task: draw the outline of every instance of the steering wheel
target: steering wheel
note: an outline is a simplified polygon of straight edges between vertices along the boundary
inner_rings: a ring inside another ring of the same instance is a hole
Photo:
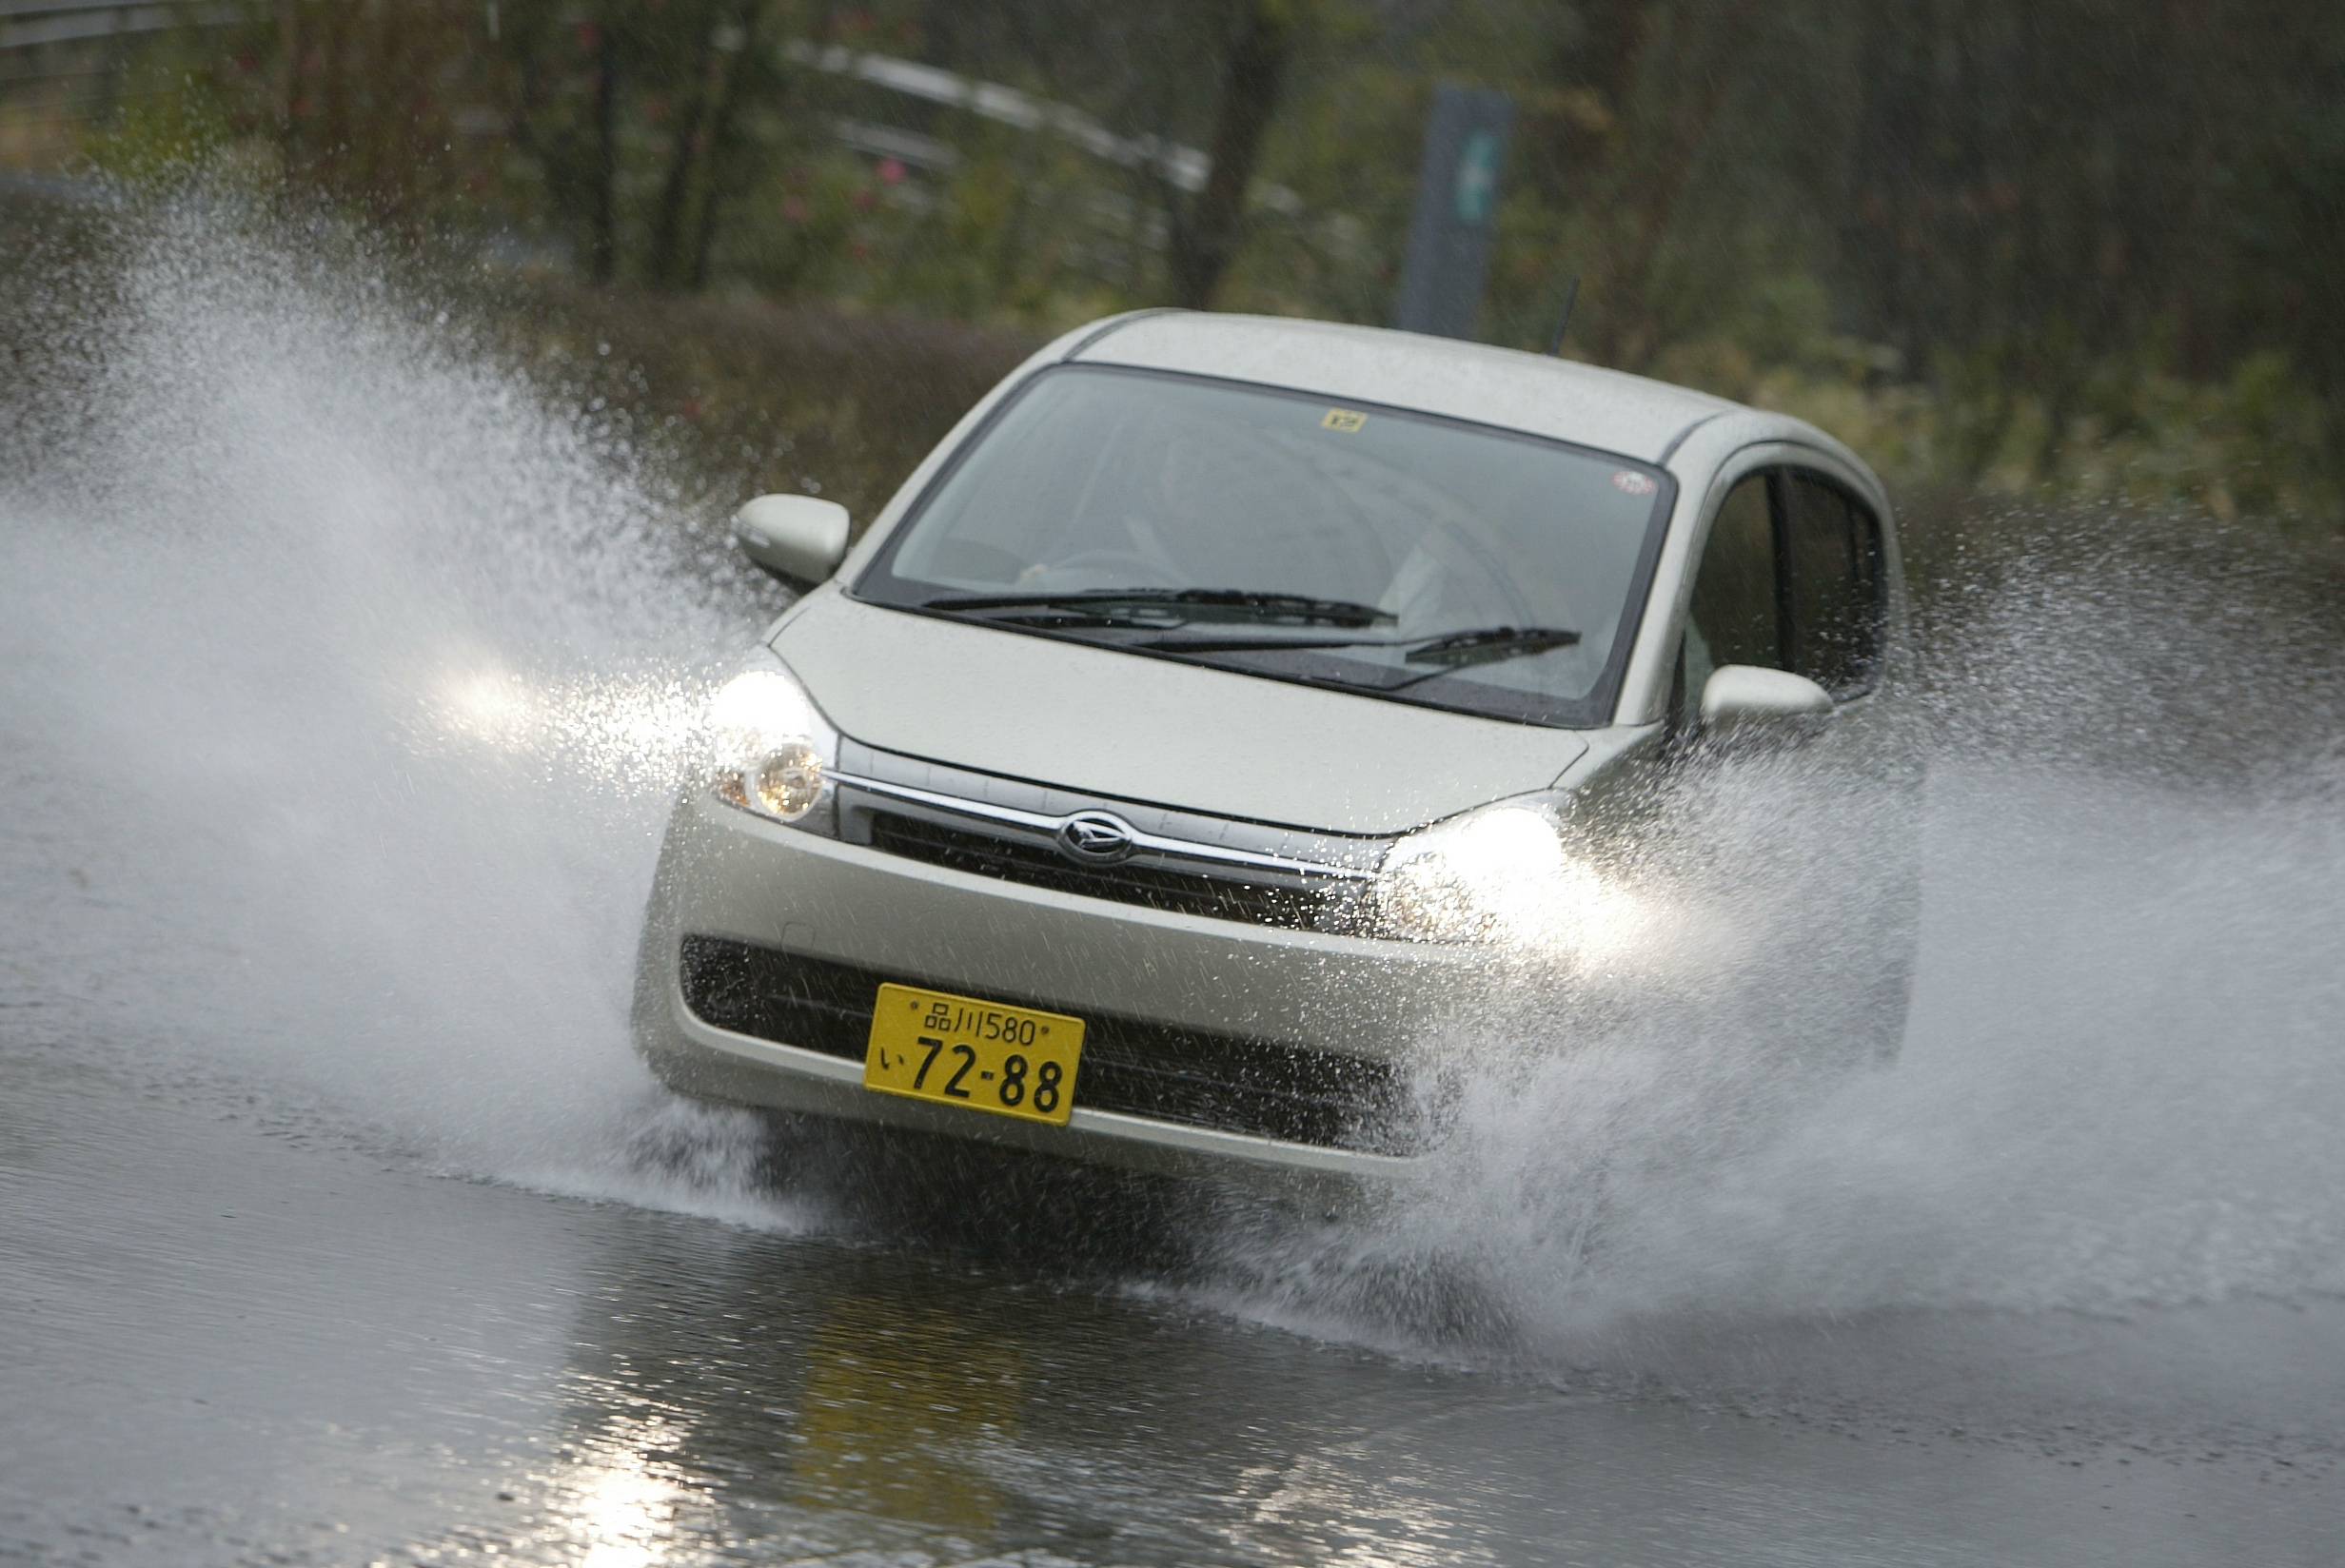
[[[1078,552],[1073,556],[1049,563],[1049,570],[1053,572],[1088,570],[1100,571],[1115,568],[1136,568],[1141,575],[1139,581],[1113,584],[1117,587],[1154,586],[1173,586],[1167,579],[1171,575],[1163,565],[1135,551],[1108,548],[1096,548]]]

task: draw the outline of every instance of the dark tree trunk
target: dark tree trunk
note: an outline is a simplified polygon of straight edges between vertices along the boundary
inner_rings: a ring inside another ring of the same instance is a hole
[[[1590,80],[1618,119],[1585,189],[1614,216],[1601,233],[1588,265],[1586,296],[1590,320],[1579,339],[1597,363],[1636,371],[1647,367],[1670,336],[1661,268],[1681,210],[1687,200],[1713,132],[1724,117],[1761,11],[1753,0],[1714,0],[1700,11],[1698,24],[1666,22],[1653,4],[1613,6],[1601,40],[1605,50],[1589,61]],[[1665,49],[1661,71],[1653,70],[1651,55]]]
[[[1227,56],[1226,78],[1210,150],[1212,162],[1206,185],[1172,226],[1170,261],[1174,303],[1189,308],[1207,309],[1244,236],[1245,204],[1263,136],[1273,114],[1294,39],[1289,6],[1278,0],[1250,0],[1242,23],[1233,30]]]
[[[724,21],[719,6],[704,7],[698,29],[693,74],[694,88],[672,137],[667,169],[648,242],[647,273],[655,286],[672,287],[680,281],[690,197],[696,175],[704,174],[712,143],[711,123],[718,110],[722,63],[716,33]]]
[[[765,9],[753,1],[738,6],[734,18],[739,42],[732,66],[726,70],[709,127],[705,174],[690,256],[683,279],[683,286],[697,293],[706,284],[716,233],[725,198],[732,193],[739,150],[734,113],[742,97],[746,79],[753,73],[759,43],[758,27]],[[781,99],[777,92],[766,100],[778,108]]]
[[[280,0],[278,14],[278,51],[273,65],[272,92],[280,142],[289,160],[295,128],[294,103],[299,93],[301,47],[300,8],[296,0]]]
[[[590,216],[589,276],[595,283],[608,283],[615,277],[617,257],[616,186],[618,180],[618,47],[615,29],[606,22],[597,32],[594,108],[595,167]]]

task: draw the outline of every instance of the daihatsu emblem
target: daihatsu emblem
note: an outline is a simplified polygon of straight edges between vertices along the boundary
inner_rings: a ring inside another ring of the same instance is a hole
[[[1110,864],[1126,858],[1133,850],[1133,829],[1117,817],[1104,812],[1087,812],[1074,814],[1064,822],[1055,835],[1059,849],[1073,859],[1096,864]]]

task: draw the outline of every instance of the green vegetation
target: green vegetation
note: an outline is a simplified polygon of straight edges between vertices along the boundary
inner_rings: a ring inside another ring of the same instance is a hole
[[[1176,302],[1370,322],[1389,319],[1427,104],[1445,79],[1507,89],[1519,104],[1484,321],[1489,342],[1542,348],[1571,278],[1584,280],[1567,353],[1797,412],[1842,435],[1904,488],[2192,507],[2328,541],[2345,518],[2345,21],[2314,0],[2113,9],[2098,0],[1930,0],[1879,7],[1823,0],[1175,0],[1144,9],[1052,0],[496,0],[256,1],[239,22],[183,26],[141,45],[84,142],[91,163],[140,181],[196,164],[263,188],[318,189],[396,232],[465,236],[565,289],[576,279],[643,320],[694,320],[682,300],[772,323],[916,318],[967,324],[936,343],[1013,344],[1114,308]]]
[[[485,320],[492,338],[553,394],[602,421],[676,483],[695,486],[705,498],[683,497],[682,513],[716,521],[750,495],[778,491],[818,493],[846,505],[859,529],[969,407],[1039,343],[1027,335],[908,317],[786,307],[749,298],[663,297],[615,293],[543,275],[512,278],[494,293]]]

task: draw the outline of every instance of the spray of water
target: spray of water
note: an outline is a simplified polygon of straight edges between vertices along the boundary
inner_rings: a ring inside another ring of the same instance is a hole
[[[621,442],[594,439],[524,380],[464,345],[445,316],[361,265],[317,265],[307,237],[198,206],[125,220],[90,270],[51,277],[72,332],[42,389],[21,389],[0,509],[7,722],[28,824],[10,843],[8,877],[28,916],[12,978],[71,1029],[205,1061],[326,1102],[452,1167],[647,1195],[669,1165],[700,1202],[719,1202],[756,1137],[746,1119],[698,1113],[655,1093],[624,1043],[629,956],[661,817],[708,682],[758,623],[744,586],[692,568],[660,476]]]
[[[1834,1068],[1806,988],[1836,965],[1863,965],[1878,934],[1849,923],[1850,897],[1880,845],[1906,828],[1880,798],[1823,778],[1796,756],[1690,771],[1669,786],[1666,819],[1685,831],[1645,847],[1634,987],[1624,996],[1579,932],[1531,932],[1520,982],[1467,1016],[1447,1054],[1475,1060],[1434,1175],[1370,1225],[1248,1232],[1232,1246],[1246,1299],[1277,1320],[1326,1332],[1348,1324],[1420,1343],[1425,1329],[1567,1354],[1673,1322],[1715,1341],[1722,1326],[1914,1310],[2110,1314],[2258,1298],[2296,1303],[2345,1291],[2345,1055],[2335,1049],[2345,1012],[2345,768],[2336,750],[2339,656],[2319,599],[2268,542],[2153,536],[2093,548],[2058,540],[2031,557],[2032,521],[2017,518],[2000,577],[1936,629],[1933,669],[1904,699],[1924,728],[1930,765],[1918,829],[1923,889],[1910,1022],[1894,1062]]]
[[[601,441],[365,265],[306,266],[286,236],[187,210],[141,220],[99,311],[61,277],[56,386],[19,407],[0,492],[0,683],[17,813],[1,864],[26,923],[6,983],[68,1034],[195,1055],[333,1102],[457,1168],[789,1223],[752,1183],[759,1127],[656,1092],[624,1042],[629,953],[664,809],[708,681],[758,621],[753,593],[681,554],[671,492],[626,447]],[[1244,1311],[1349,1334],[1399,1320],[1540,1339],[1641,1315],[1850,1313],[1894,1305],[2090,1308],[2345,1289],[2344,926],[2339,759],[2302,739],[2335,717],[2310,654],[2239,584],[2119,557],[2015,574],[1938,642],[1913,1025],[1894,1065],[1803,1067],[1796,994],[1767,992],[1763,931],[1827,932],[1864,809],[1781,763],[1688,780],[1677,818],[1705,825],[1709,884],[1662,844],[1606,920],[1672,961],[1642,988],[1590,982],[1591,930],[1530,931],[1516,981],[1443,1042],[1459,1127],[1430,1180],[1374,1217],[1331,1228],[1233,1225],[1220,1253]]]

